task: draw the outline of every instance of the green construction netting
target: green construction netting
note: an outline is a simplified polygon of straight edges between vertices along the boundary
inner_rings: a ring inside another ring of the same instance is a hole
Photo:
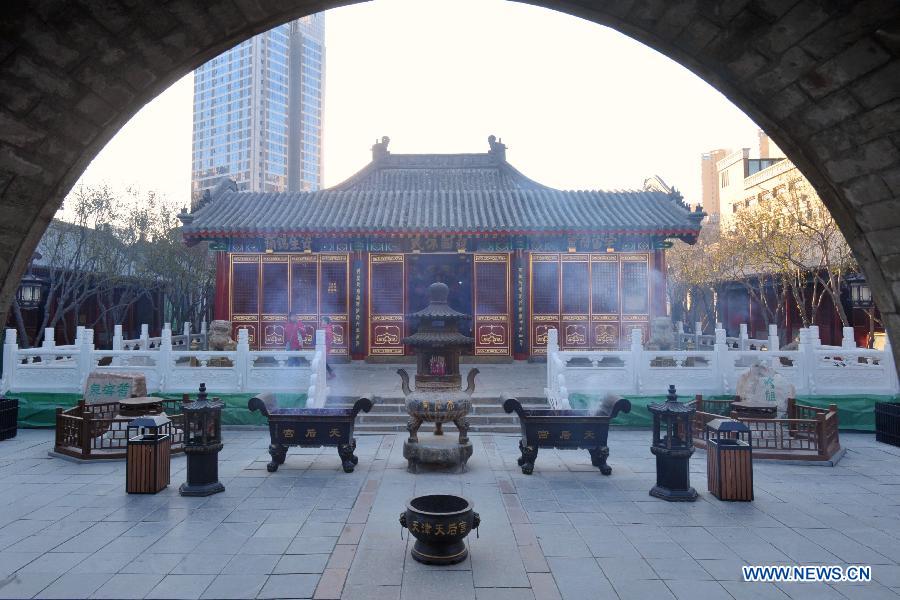
[[[900,401],[900,396],[870,395],[848,395],[844,396],[797,396],[798,403],[824,408],[832,404],[837,404],[839,426],[842,430],[875,431],[874,406],[876,402],[893,402]],[[611,424],[615,426],[642,427],[652,427],[651,415],[646,408],[648,404],[666,401],[664,396],[625,396],[632,404],[632,411],[628,414],[619,414]],[[596,395],[569,393],[570,403],[574,409],[586,409],[603,397]],[[704,397],[711,400],[730,399],[733,395],[710,395]],[[691,399],[686,396],[680,398],[681,402]]]
[[[44,427],[54,427],[56,408],[68,409],[75,406],[81,398],[81,394],[61,393],[33,393],[29,392],[19,393],[9,392],[6,397],[19,399],[18,425],[23,428]],[[248,393],[240,394],[209,394],[220,398],[225,404],[222,421],[224,425],[264,425],[266,420],[257,412],[250,412],[247,408],[247,402],[256,394]],[[306,402],[306,394],[276,393],[276,398],[280,407],[304,407]],[[171,399],[182,399],[182,394],[152,394],[153,396]]]
[[[874,431],[874,402],[900,402],[900,396],[864,395],[849,395],[844,396],[797,396],[800,403],[825,408],[832,403],[838,406],[840,428],[845,430]],[[19,427],[53,427],[55,423],[55,412],[58,407],[66,409],[76,405],[81,396],[77,394],[57,393],[11,393],[6,397],[19,399]],[[254,394],[245,393],[241,394],[217,394],[226,405],[223,415],[223,425],[260,425],[266,422],[259,413],[247,411],[247,402]],[[650,403],[665,402],[665,396],[626,396],[632,402],[632,410],[629,414],[620,413],[613,422],[613,426],[642,427],[649,428],[652,424],[651,416],[646,407]],[[280,406],[287,407],[304,407],[307,395],[280,393],[275,395]],[[569,398],[574,409],[587,409],[601,396],[572,393]],[[180,399],[182,394],[152,394],[157,397]],[[709,395],[707,399],[731,399],[731,395]],[[686,395],[680,400],[687,401]]]

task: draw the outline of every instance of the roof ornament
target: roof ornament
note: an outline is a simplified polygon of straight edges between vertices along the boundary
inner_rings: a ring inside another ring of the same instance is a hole
[[[189,213],[187,207],[182,207],[181,211],[177,214],[177,218],[181,221],[183,225],[189,225],[193,222],[194,218],[193,214]]]
[[[391,139],[387,136],[382,136],[380,143],[377,139],[371,148],[372,152],[373,161],[376,161],[389,155],[388,146]]]
[[[506,145],[502,143],[502,139],[498,139],[495,135],[490,135],[488,138],[489,147],[490,147],[489,153],[498,156],[501,160],[505,160]]]
[[[698,203],[694,208],[694,209],[688,216],[689,219],[695,221],[699,221],[706,217],[707,213],[703,210],[702,205]]]

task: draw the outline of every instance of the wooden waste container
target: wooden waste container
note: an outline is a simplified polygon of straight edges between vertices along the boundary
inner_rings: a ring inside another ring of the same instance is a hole
[[[16,437],[17,431],[18,407],[19,401],[15,399],[0,397],[0,440],[4,440]]]
[[[875,402],[875,423],[876,441],[900,447],[900,403]]]
[[[753,474],[751,430],[745,423],[730,419],[717,419],[707,423],[707,462],[708,490],[720,500],[735,501],[753,501]]]
[[[136,418],[129,423],[126,457],[126,492],[155,494],[170,484],[170,464],[172,436],[168,433],[172,422],[165,416],[157,415]]]

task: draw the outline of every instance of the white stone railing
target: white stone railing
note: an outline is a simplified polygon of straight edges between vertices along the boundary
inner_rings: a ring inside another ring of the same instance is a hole
[[[711,349],[658,351],[643,349],[640,329],[632,330],[631,349],[619,351],[579,351],[559,350],[557,330],[550,330],[548,337],[546,394],[551,407],[569,408],[569,394],[575,392],[597,395],[609,393],[644,395],[662,395],[671,383],[684,395],[734,393],[739,377],[758,361],[765,361],[792,383],[798,395],[891,394],[900,393],[895,365],[889,342],[883,351],[855,347],[852,328],[844,328],[844,345],[838,348],[819,344],[817,328],[801,329],[798,350],[749,350],[731,349],[723,329],[718,328],[715,334],[715,341]]]
[[[777,326],[771,323],[768,327],[768,338],[749,338],[747,324],[740,324],[738,337],[726,337],[726,344],[729,350],[768,350],[780,348]],[[675,339],[677,348],[694,350],[703,349],[710,350],[715,346],[715,334],[702,334],[702,323],[698,322],[694,324],[694,332],[685,332],[683,322],[675,322]],[[722,329],[722,323],[716,323],[716,329]]]
[[[273,391],[307,392],[307,406],[316,407],[324,406],[328,390],[326,382],[324,331],[316,331],[316,345],[312,350],[289,351],[250,351],[246,330],[240,330],[235,351],[212,351],[177,349],[172,342],[171,330],[166,326],[155,349],[96,349],[93,343],[93,330],[79,329],[75,344],[67,346],[54,345],[52,329],[46,330],[44,343],[41,348],[24,349],[18,348],[16,330],[7,329],[3,349],[3,372],[0,381],[0,392],[55,392],[82,393],[89,374],[93,371],[139,372],[145,375],[148,392],[195,392],[200,383],[206,383],[209,392],[226,393]]]
[[[122,325],[115,325],[112,350],[158,350],[162,341],[162,336],[149,337],[149,328],[147,324],[142,324],[140,338],[123,339]],[[201,323],[201,332],[192,334],[190,323],[185,321],[182,334],[171,336],[173,348],[188,350],[195,345],[200,349],[206,350],[208,341],[207,334],[207,326],[206,322]]]

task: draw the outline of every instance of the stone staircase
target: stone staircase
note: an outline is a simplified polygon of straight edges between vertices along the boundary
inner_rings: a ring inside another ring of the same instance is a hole
[[[405,403],[403,397],[376,397],[375,405],[369,413],[360,413],[356,419],[355,432],[360,433],[384,433],[405,431],[408,418],[405,408]],[[504,413],[499,398],[485,397],[474,397],[472,409],[468,416],[471,432],[486,432],[515,434],[521,432],[518,415]],[[527,408],[549,408],[546,399],[538,397],[517,398]],[[356,398],[348,397],[329,397],[328,406],[343,406],[352,405]],[[456,427],[451,423],[444,425],[444,431],[449,435],[456,435]],[[424,423],[419,431],[428,432],[433,431],[434,427],[432,423]]]

